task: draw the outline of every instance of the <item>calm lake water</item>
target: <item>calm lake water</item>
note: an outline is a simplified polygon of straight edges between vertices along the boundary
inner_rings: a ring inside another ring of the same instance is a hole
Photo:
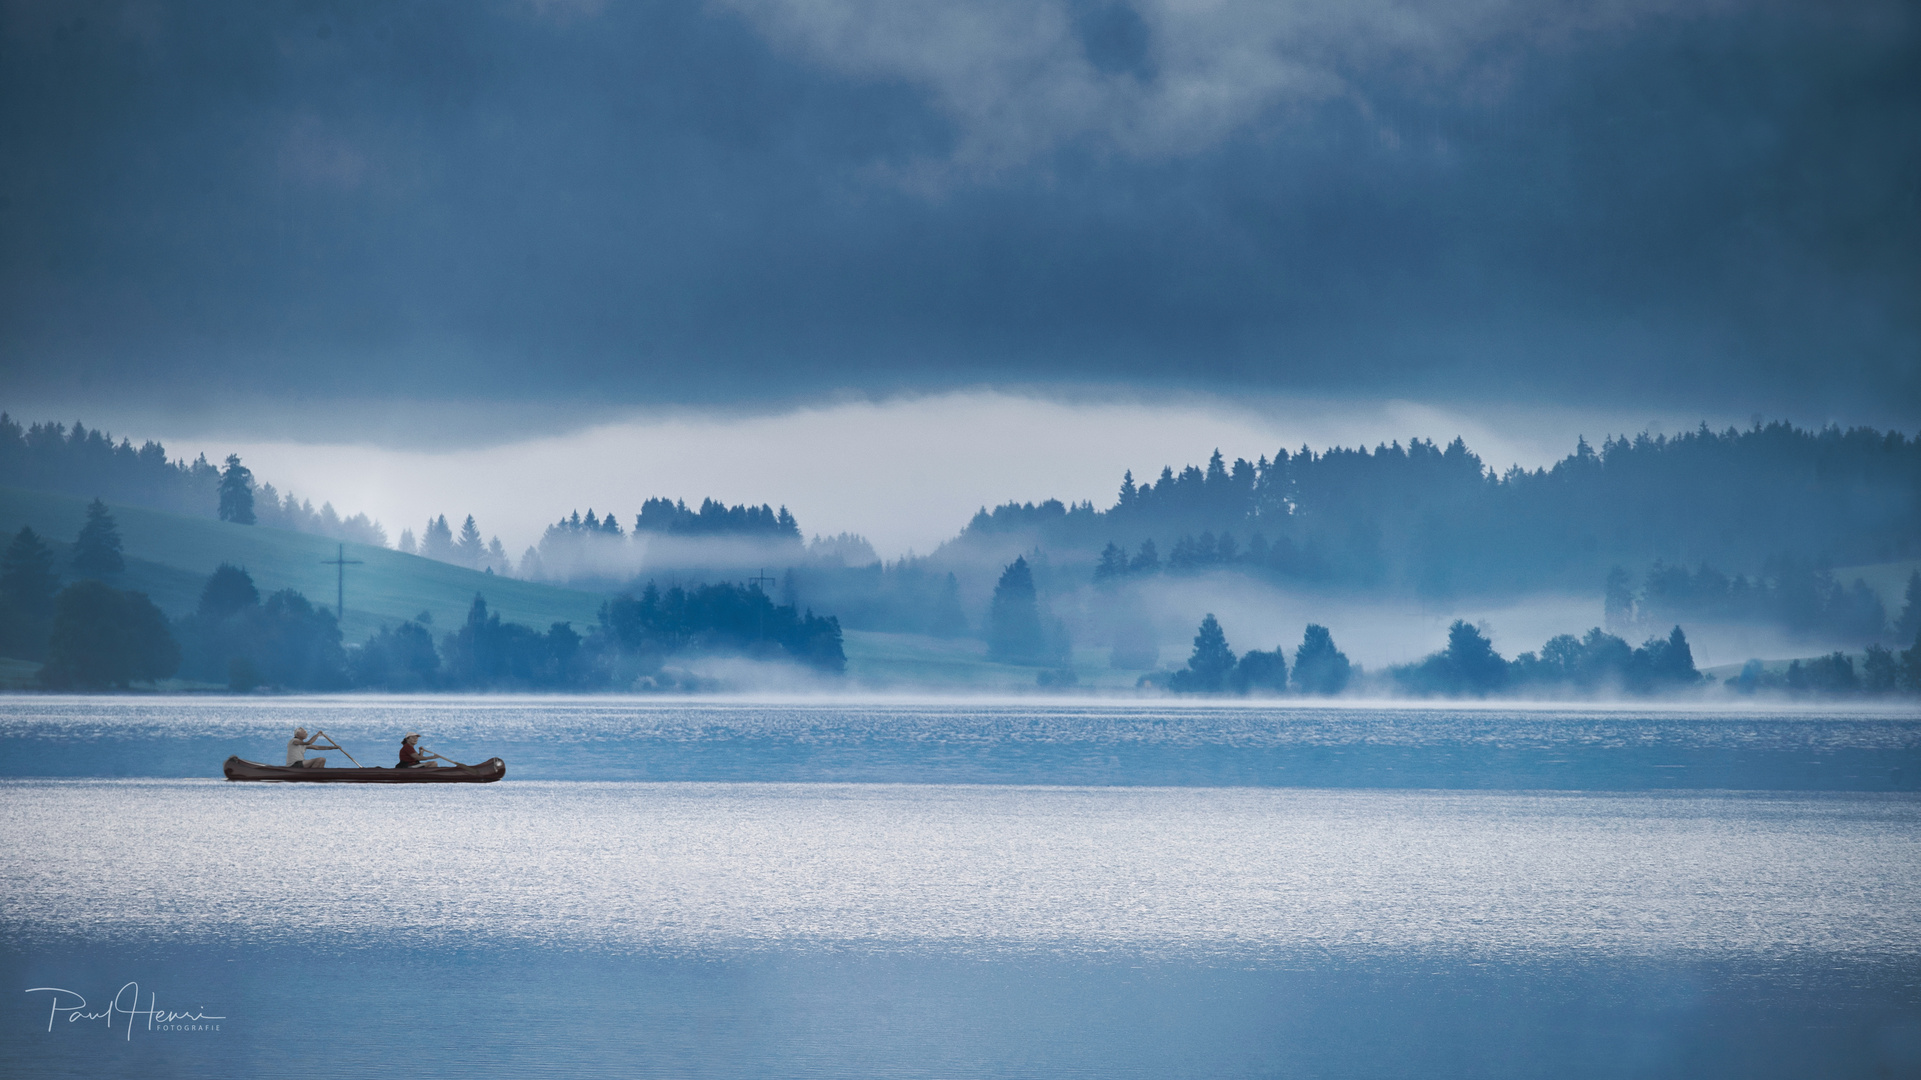
[[[0,709],[0,973],[15,984],[0,1024],[0,1072],[200,1076],[1158,1076],[1921,1075],[1921,717],[1905,713],[966,705],[680,704],[610,699],[531,700],[8,698]],[[363,761],[387,763],[405,730],[463,761],[504,756],[509,779],[482,787],[234,785],[215,778],[226,754],[276,761],[294,723],[330,730]]]

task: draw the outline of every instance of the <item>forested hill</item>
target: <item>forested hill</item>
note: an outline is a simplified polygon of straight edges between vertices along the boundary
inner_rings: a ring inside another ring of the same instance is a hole
[[[1615,564],[1639,568],[1657,560],[1754,572],[1782,556],[1838,564],[1888,561],[1921,555],[1921,439],[1863,428],[1811,430],[1775,423],[1716,432],[1704,427],[1683,435],[1609,438],[1597,451],[1584,440],[1552,468],[1495,473],[1459,439],[1444,447],[1425,441],[1353,449],[1307,450],[1228,464],[1217,451],[1206,467],[1165,468],[1158,479],[1138,484],[1128,473],[1113,506],[1009,503],[976,515],[952,545],[1000,551],[1039,546],[1055,558],[1099,560],[1097,576],[1230,565],[1299,583],[1437,594],[1561,586],[1593,591]]]
[[[150,439],[137,448],[124,437],[117,444],[108,432],[76,421],[71,428],[55,421],[23,425],[0,411],[0,486],[59,494],[200,517],[222,517],[220,489],[224,475],[235,469],[249,491],[247,522],[383,547],[389,542],[383,527],[365,514],[342,515],[325,501],[319,509],[290,491],[280,494],[270,482],[255,487],[251,472],[240,466],[238,457],[229,457],[226,471],[200,455],[193,461],[170,459],[164,445]]]

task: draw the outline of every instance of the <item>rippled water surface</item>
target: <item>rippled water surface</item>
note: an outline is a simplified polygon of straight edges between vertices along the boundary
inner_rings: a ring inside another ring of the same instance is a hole
[[[428,743],[461,760],[505,757],[514,778],[1242,786],[1582,789],[1914,790],[1921,781],[1921,714],[1914,710],[1692,710],[1639,707],[1460,708],[1261,706],[732,704],[582,699],[164,699],[122,698],[0,698],[0,776],[216,777],[226,755],[277,762],[293,727],[326,728],[362,762],[392,764],[401,734],[422,730]]]
[[[1921,1070],[1921,797],[1910,792],[1921,723],[1899,712],[1221,708],[671,704],[624,701],[24,699],[0,700],[0,973],[19,984],[0,1033],[0,1071],[246,1077],[271,1053],[276,1075],[1088,1075],[1907,1075]],[[491,786],[240,785],[212,779],[226,753],[273,761],[293,724],[327,728],[358,754],[416,728],[453,756],[505,756],[509,779]],[[103,1002],[131,980],[172,1006],[220,1015],[219,1030],[136,1031],[95,1020],[50,1023],[51,986]]]
[[[15,781],[0,787],[0,827],[15,840],[0,857],[0,918],[17,927],[220,940],[402,938],[441,942],[522,941],[631,950],[819,944],[996,950],[1052,949],[1258,957],[1310,950],[1445,951],[1505,959],[1591,953],[1912,957],[1921,945],[1921,806],[1904,797],[1792,797],[878,785],[517,783],[488,788],[296,787],[209,782]]]

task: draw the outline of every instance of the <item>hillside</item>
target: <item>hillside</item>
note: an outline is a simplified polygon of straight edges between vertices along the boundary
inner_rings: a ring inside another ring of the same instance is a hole
[[[296,589],[317,605],[333,607],[336,591],[335,567],[323,564],[336,556],[337,542],[323,537],[259,526],[247,526],[113,504],[128,566],[115,585],[144,591],[171,617],[193,611],[206,578],[220,562],[246,567],[263,595],[285,588]],[[594,622],[601,598],[589,593],[494,576],[387,549],[347,543],[344,557],[363,561],[346,567],[344,635],[348,643],[359,643],[382,625],[429,612],[436,628],[443,631],[460,624],[477,592],[506,620],[544,629],[555,621],[566,621],[583,631]],[[9,536],[29,524],[53,546],[62,566],[84,520],[87,499],[0,487],[0,530]]]

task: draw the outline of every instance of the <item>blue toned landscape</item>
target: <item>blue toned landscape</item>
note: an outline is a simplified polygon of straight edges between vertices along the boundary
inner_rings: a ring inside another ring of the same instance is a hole
[[[1380,1078],[1384,1080],[1921,1080],[1921,5],[1914,1],[1262,0],[0,0],[0,1078],[562,1080]]]
[[[1215,706],[1154,703],[863,704],[573,699],[228,699],[40,697],[0,705],[1,969],[12,984],[0,1054],[6,1075],[291,1076],[1714,1076],[1907,1075],[1921,1068],[1921,719],[1910,710]],[[230,784],[215,777],[226,753],[271,761],[294,724],[325,728],[370,765],[411,729],[452,758],[506,757],[505,782],[457,787]],[[214,1019],[67,1018],[133,1004]]]

